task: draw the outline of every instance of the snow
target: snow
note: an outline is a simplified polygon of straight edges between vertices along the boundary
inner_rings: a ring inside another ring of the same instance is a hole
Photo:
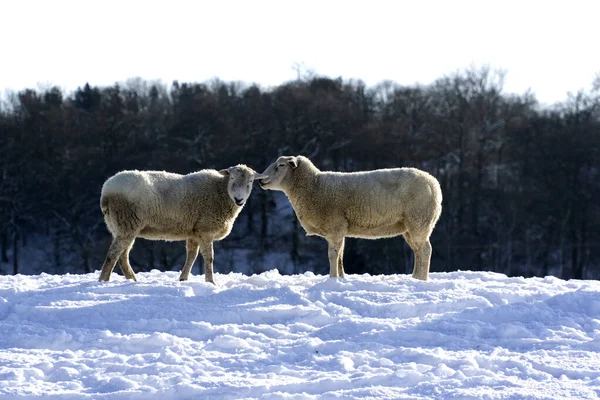
[[[248,277],[238,273],[216,274],[217,285],[203,283],[204,276],[194,276],[189,282],[177,282],[178,273],[153,271],[138,274],[138,282],[130,282],[115,274],[109,283],[97,283],[98,274],[68,275],[0,276],[0,399],[45,397],[51,399],[189,399],[208,398],[231,399],[435,399],[596,399],[600,394],[600,281],[565,281],[554,278],[512,278],[488,272],[433,273],[429,282],[419,282],[406,275],[350,275],[344,280],[309,274],[283,276],[274,270]]]

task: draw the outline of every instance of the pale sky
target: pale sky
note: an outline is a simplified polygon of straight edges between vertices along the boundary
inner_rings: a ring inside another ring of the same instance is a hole
[[[232,1],[227,0],[185,1],[0,0],[0,91],[56,85],[70,92],[88,82],[93,85],[106,86],[135,77],[165,82],[203,82],[217,77],[225,81],[255,82],[266,88],[296,78],[294,65],[300,63],[320,75],[360,79],[370,86],[387,79],[403,85],[424,84],[470,66],[486,66],[506,71],[505,93],[523,93],[530,88],[542,103],[550,104],[566,99],[568,91],[589,89],[600,68],[600,0],[539,1],[535,0],[490,0],[330,1],[326,0]]]

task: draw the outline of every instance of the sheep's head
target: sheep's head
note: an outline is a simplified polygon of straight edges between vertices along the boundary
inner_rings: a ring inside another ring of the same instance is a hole
[[[218,171],[223,175],[228,177],[228,184],[227,188],[229,196],[236,205],[240,207],[244,205],[251,193],[253,183],[255,179],[261,179],[265,175],[259,174],[252,169],[242,164]]]
[[[268,189],[275,190],[282,190],[282,182],[289,173],[298,166],[298,157],[292,156],[281,156],[263,172],[263,178],[259,178],[260,187],[266,190]]]

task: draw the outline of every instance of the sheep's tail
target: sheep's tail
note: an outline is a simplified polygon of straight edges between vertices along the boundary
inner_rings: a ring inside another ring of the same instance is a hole
[[[101,198],[100,205],[101,210],[103,215],[105,216],[109,214],[109,201],[107,197],[102,196]]]
[[[442,194],[441,187],[438,180],[434,178],[435,182],[432,186],[431,188],[436,212],[434,216],[434,219],[433,224],[435,225],[441,216],[442,208],[443,195]]]
[[[431,175],[426,180],[428,188],[428,195],[426,200],[424,201],[423,206],[428,211],[426,212],[427,218],[427,223],[431,232],[437,223],[441,215],[442,211],[442,207],[443,197],[440,183],[436,178]]]

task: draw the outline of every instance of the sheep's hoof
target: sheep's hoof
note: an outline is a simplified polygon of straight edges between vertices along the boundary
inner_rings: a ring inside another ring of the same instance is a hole
[[[427,281],[427,277],[425,275],[425,277],[418,275],[417,275],[413,273],[412,276],[415,279],[422,281]]]

